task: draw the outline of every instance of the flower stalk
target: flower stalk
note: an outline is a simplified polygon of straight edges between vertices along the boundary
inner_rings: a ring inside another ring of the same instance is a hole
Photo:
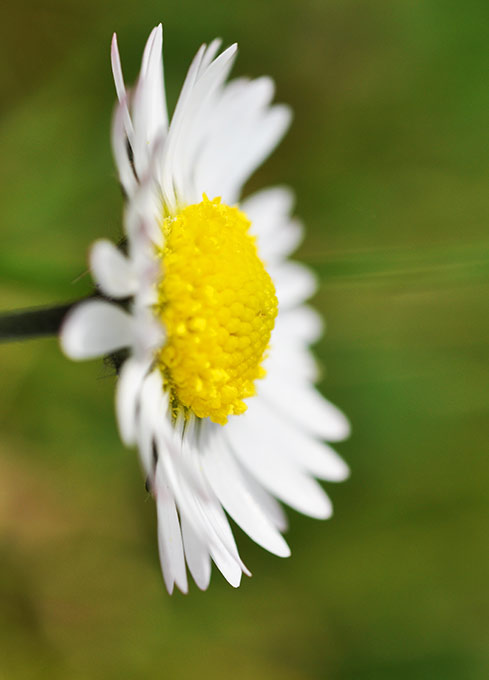
[[[5,342],[31,339],[39,337],[53,336],[58,334],[62,323],[66,315],[79,301],[75,301],[54,306],[6,311],[7,312],[0,312],[0,341]]]

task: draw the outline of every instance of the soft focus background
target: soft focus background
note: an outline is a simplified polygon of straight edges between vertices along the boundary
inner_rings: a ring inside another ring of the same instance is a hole
[[[234,74],[274,75],[278,100],[292,104],[296,121],[283,145],[251,181],[247,191],[272,183],[288,183],[298,192],[297,211],[309,228],[298,256],[317,270],[322,286],[313,303],[327,316],[328,332],[316,351],[327,370],[322,388],[352,418],[353,438],[339,447],[354,472],[347,484],[329,485],[336,516],[325,524],[290,513],[292,557],[283,561],[264,552],[236,530],[242,555],[255,576],[235,592],[214,569],[210,591],[167,596],[157,558],[153,501],[146,496],[135,452],[122,448],[113,416],[113,378],[101,362],[74,364],[63,358],[54,339],[0,346],[0,679],[211,678],[215,680],[357,680],[486,680],[489,676],[489,469],[487,459],[489,436],[489,7],[487,0],[304,0],[208,2],[8,0],[0,16],[0,309],[76,299],[91,288],[85,272],[87,246],[97,237],[119,238],[121,226],[121,198],[110,154],[109,131],[114,94],[109,62],[110,37],[117,30],[127,80],[135,80],[147,34],[160,19],[165,24],[165,74],[172,108],[189,62],[200,43],[218,35],[241,46]]]

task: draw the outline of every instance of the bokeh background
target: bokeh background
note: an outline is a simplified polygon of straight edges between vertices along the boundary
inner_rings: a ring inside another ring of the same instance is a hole
[[[121,199],[110,154],[109,132],[114,93],[109,62],[110,35],[117,30],[127,81],[135,79],[149,29],[161,20],[165,30],[165,64],[169,103],[173,106],[190,59],[200,44],[220,34],[226,44],[238,40],[241,51],[233,74],[274,75],[278,99],[294,106],[295,122],[283,145],[249,183],[247,191],[272,183],[289,183],[298,193],[297,211],[309,228],[298,256],[316,270],[322,284],[314,303],[328,319],[328,333],[315,351],[326,368],[322,388],[353,420],[353,437],[339,448],[354,472],[346,484],[329,486],[336,515],[325,524],[290,513],[292,557],[285,561],[267,554],[236,529],[241,554],[255,575],[235,592],[215,570],[209,592],[166,595],[156,553],[154,505],[145,492],[135,452],[121,447],[113,416],[114,378],[101,362],[69,363],[53,338],[0,347],[0,679],[171,678],[326,680],[486,680],[489,676],[489,470],[487,456],[489,437],[489,3],[485,0],[301,0],[177,1],[7,0],[0,19],[0,308],[9,308],[72,300],[91,290],[86,271],[86,249],[97,236],[117,239],[121,229]]]

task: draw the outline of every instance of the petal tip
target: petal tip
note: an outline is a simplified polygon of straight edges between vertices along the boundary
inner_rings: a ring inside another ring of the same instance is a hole
[[[178,588],[183,595],[187,595],[189,591],[188,583],[186,580],[184,583],[180,584],[178,583],[176,584]]]
[[[79,312],[83,304],[75,307],[68,312],[62,322],[59,334],[59,342],[62,352],[71,359],[77,361],[81,361],[86,358],[82,330],[79,321]]]
[[[117,35],[115,31],[112,36],[111,43],[111,59],[113,70],[114,68],[114,63],[118,61],[119,61],[119,55],[118,44]]]
[[[350,478],[351,474],[351,470],[347,463],[345,461],[341,460],[342,465],[340,466],[339,467],[338,472],[337,481],[341,482],[346,480]]]
[[[315,516],[318,519],[322,520],[326,520],[330,519],[333,515],[333,506],[328,496],[328,502],[324,504],[324,506],[318,510]]]
[[[291,556],[291,550],[287,543],[284,541],[285,546],[283,551],[279,554],[278,552],[277,555],[277,556],[283,558],[287,558]]]

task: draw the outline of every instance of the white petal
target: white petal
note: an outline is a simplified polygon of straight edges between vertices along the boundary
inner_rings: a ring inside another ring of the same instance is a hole
[[[242,186],[256,169],[263,163],[280,141],[285,134],[291,122],[292,116],[291,110],[286,105],[275,105],[268,110],[261,120],[259,126],[256,127],[255,134],[249,138],[248,146],[236,164],[236,176],[234,179],[236,186]]]
[[[302,430],[294,425],[291,421],[280,416],[266,402],[257,396],[250,405],[246,415],[251,428],[256,431],[267,430],[273,432],[273,449],[280,455],[286,458],[303,470],[321,479],[338,482],[346,479],[349,475],[349,468],[336,452],[326,444],[307,434]]]
[[[150,177],[138,185],[127,206],[124,226],[128,239],[131,259],[137,260],[142,250],[147,261],[151,249],[154,261],[154,245],[162,246],[162,235],[161,224],[162,204],[159,190],[155,182]],[[153,161],[149,160],[150,166]]]
[[[259,393],[263,395],[269,404],[274,407],[283,418],[289,418],[298,425],[303,428],[311,434],[329,441],[341,441],[350,435],[350,426],[348,420],[340,410],[328,401],[311,385],[288,381],[275,375],[269,375],[258,384]]]
[[[310,269],[303,265],[296,262],[286,261],[278,265],[272,264],[268,267],[268,271],[275,286],[280,310],[286,310],[291,309],[313,295],[317,288],[317,281],[315,276]]]
[[[166,476],[174,494],[181,514],[189,523],[197,534],[207,545],[212,558],[221,572],[229,583],[234,587],[239,587],[242,571],[250,574],[241,561],[227,520],[217,499],[209,488],[198,463],[189,456],[188,445],[183,441],[178,442],[174,438],[172,443],[161,439],[161,430],[158,434],[158,450],[166,449],[168,455],[158,457],[165,468]]]
[[[174,166],[178,158],[177,142],[185,115],[185,111],[187,107],[200,67],[205,51],[205,45],[202,45],[195,56],[190,66],[177,102],[167,137],[162,159],[161,174],[162,191],[164,202],[170,212],[176,211],[176,198],[173,178]]]
[[[306,515],[320,519],[326,519],[331,516],[332,510],[331,502],[326,494],[316,481],[301,471],[298,467],[282,456],[274,449],[273,433],[256,431],[250,428],[245,424],[246,420],[243,416],[238,416],[242,421],[234,420],[226,425],[226,432],[233,450],[240,461],[259,482],[275,496],[288,505]]]
[[[260,78],[254,81],[240,79],[232,81],[223,88],[207,111],[201,124],[204,129],[195,159],[195,182],[198,194],[205,192],[210,196],[221,196],[226,203],[231,204],[238,199],[242,185],[270,153],[283,135],[290,120],[290,113],[286,107],[269,106],[274,90],[273,82],[268,78]]]
[[[151,358],[140,360],[130,358],[124,362],[117,384],[116,391],[116,413],[120,436],[124,444],[131,447],[136,441],[136,430],[138,406],[144,379],[151,363]]]
[[[304,233],[304,228],[302,223],[297,219],[291,219],[289,218],[277,226],[276,230],[268,237],[258,238],[260,256],[265,262],[280,261],[294,252],[302,240]]]
[[[200,590],[206,590],[210,582],[211,568],[210,554],[204,542],[200,539],[186,519],[182,515],[181,522],[182,535],[186,559],[190,572]]]
[[[166,134],[168,126],[168,120],[166,108],[162,59],[162,24],[154,28],[147,41],[143,57],[141,70],[134,94],[132,110],[132,115],[134,127],[134,144],[133,148],[136,168],[139,176],[142,177],[148,165],[152,147],[158,137]]]
[[[124,121],[125,113],[127,106],[125,101],[116,107],[113,118],[111,136],[112,147],[121,185],[127,196],[131,197],[137,189],[137,182],[128,153],[127,139],[128,140],[126,127]]]
[[[144,377],[139,396],[139,409],[136,420],[138,449],[143,471],[151,481],[154,475],[155,462],[153,454],[153,447],[155,444],[155,432],[160,425],[161,421],[168,418],[167,409],[167,403],[163,395],[162,382],[162,378],[159,369],[155,369]]]
[[[116,305],[100,300],[91,300],[81,303],[69,312],[63,323],[60,334],[61,347],[65,354],[71,358],[77,360],[89,359],[107,354],[131,345],[134,338],[134,329],[132,317]]]
[[[158,522],[158,541],[160,560],[163,574],[168,593],[172,593],[174,583],[185,594],[188,590],[188,586],[185,566],[185,562],[180,524],[173,496],[164,479],[159,465],[157,470],[155,494],[156,498]]]
[[[123,122],[125,133],[132,147],[134,139],[134,132],[132,123],[128,108],[127,97],[123,76],[119,52],[117,42],[117,37],[114,32],[111,45],[111,62],[116,91],[120,103],[121,117]]]
[[[268,375],[273,375],[277,374],[280,376],[286,375],[291,380],[298,381],[315,382],[318,378],[319,371],[317,362],[308,348],[303,344],[284,337],[275,329],[272,335],[271,346],[269,355],[266,359],[264,366]]]
[[[137,280],[131,263],[117,247],[112,242],[102,239],[95,242],[92,246],[90,254],[90,265],[94,279],[100,286],[103,292],[107,295],[114,298],[125,298],[135,294],[137,287]]]
[[[191,65],[179,98],[168,136],[163,162],[162,176],[164,197],[171,210],[175,208],[175,201],[186,203],[195,203],[202,199],[202,188],[193,182],[196,171],[196,157],[207,138],[207,124],[212,111],[211,102],[216,91],[222,84],[226,78],[232,65],[236,51],[236,45],[231,46],[209,64],[205,66],[215,49],[215,43],[208,48],[202,46]]]
[[[237,459],[238,464],[256,501],[261,507],[268,518],[276,527],[281,532],[285,532],[288,528],[288,523],[287,516],[281,504],[269,493],[265,489],[256,479],[253,475],[248,472]]]
[[[220,505],[216,502],[208,503],[204,511],[205,517],[205,523],[210,525],[215,533],[222,540],[217,543],[213,539],[209,546],[209,550],[213,560],[219,570],[227,581],[235,588],[239,587],[243,572],[251,575],[249,571],[243,567],[240,559],[232,552],[228,549],[226,544],[222,541],[223,536],[228,533],[232,535],[228,522]]]
[[[222,43],[222,39],[216,38],[210,43],[205,52],[202,61],[200,65],[199,74],[200,75],[205,71],[215,57]]]
[[[281,310],[276,320],[274,332],[274,337],[287,338],[309,344],[315,342],[320,338],[324,331],[324,324],[323,320],[315,310],[305,305],[302,305],[289,310]]]
[[[251,221],[253,233],[261,237],[269,236],[276,229],[277,225],[287,219],[290,214],[295,202],[295,198],[293,193],[288,187],[278,186],[258,191],[245,199],[242,203],[242,209],[247,215]]]
[[[329,517],[332,513],[332,507],[329,498],[316,481],[300,470],[300,468],[277,451],[275,439],[275,431],[254,428],[245,414],[230,420],[226,427],[226,434],[233,450],[242,464],[261,484],[282,501],[299,511],[310,516],[324,519]]]
[[[255,193],[242,202],[241,209],[246,213],[252,224],[250,232],[258,237],[258,245],[261,258],[267,262],[279,260],[290,254],[299,244],[303,235],[303,226],[298,220],[289,218],[294,202],[294,194],[286,187],[274,187]]]
[[[207,476],[213,489],[226,511],[232,518],[253,540],[266,549],[279,556],[286,557],[290,555],[290,549],[281,535],[269,521],[254,498],[252,493],[234,460],[224,446],[220,446],[217,437],[212,446],[208,449],[203,457],[202,463]]]
[[[225,81],[232,67],[237,49],[236,43],[229,47],[209,64],[205,69],[201,67],[198,78],[192,92],[192,97],[187,107],[186,116],[182,125],[178,149],[178,163],[174,168],[174,180],[177,193],[180,198],[190,202],[196,202],[202,199],[203,190],[194,180],[194,175],[197,156],[206,140],[206,122],[212,114],[213,108],[212,103],[216,93]],[[206,50],[202,64],[206,61],[211,47]]]

